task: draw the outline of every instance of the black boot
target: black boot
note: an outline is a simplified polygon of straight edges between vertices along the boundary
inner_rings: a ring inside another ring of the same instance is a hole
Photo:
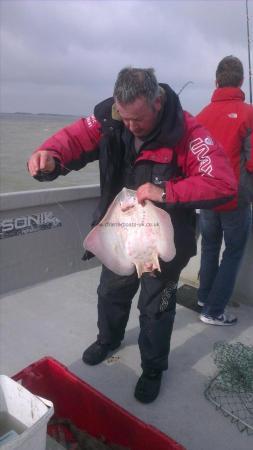
[[[104,344],[100,343],[97,339],[97,341],[90,345],[84,352],[82,358],[83,362],[89,365],[96,365],[102,362],[107,356],[109,352],[116,349],[120,346],[120,341],[119,343],[111,344]]]
[[[154,401],[157,397],[159,393],[160,389],[162,376],[162,372],[154,369],[144,370],[136,385],[135,392],[134,394],[136,399],[143,403],[150,403]]]

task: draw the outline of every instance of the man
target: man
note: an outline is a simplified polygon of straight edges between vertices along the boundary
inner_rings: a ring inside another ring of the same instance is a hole
[[[253,107],[245,102],[245,96],[241,88],[243,81],[243,67],[241,61],[233,56],[227,56],[219,62],[216,72],[216,88],[212,96],[211,103],[198,114],[197,120],[208,128],[214,138],[222,144],[234,170],[238,186],[238,195],[230,202],[211,210],[200,212],[200,229],[202,236],[202,242],[200,276],[200,286],[198,292],[198,304],[203,307],[200,319],[205,323],[215,325],[234,325],[237,320],[236,316],[225,314],[225,308],[231,297],[239,267],[244,251],[250,227],[251,215],[251,208],[250,203],[253,198],[253,150],[252,146],[253,126]],[[219,258],[223,238],[224,238],[225,248],[219,265]]]
[[[235,179],[223,151],[218,144],[214,143],[207,132],[187,113],[182,110],[178,97],[167,84],[158,84],[153,69],[140,69],[128,67],[119,71],[114,90],[114,96],[97,105],[92,116],[82,119],[60,131],[46,141],[31,157],[28,164],[31,175],[40,180],[51,180],[70,171],[79,169],[95,159],[100,160],[101,199],[94,216],[93,225],[97,224],[105,214],[111,202],[124,186],[137,190],[138,201],[142,204],[148,199],[170,212],[175,234],[175,244],[177,253],[174,259],[168,263],[161,262],[161,272],[145,273],[139,281],[136,273],[130,276],[118,276],[103,266],[98,291],[98,325],[99,333],[96,340],[83,354],[83,360],[86,364],[93,365],[100,363],[107,357],[108,353],[118,347],[123,339],[129,315],[132,300],[141,284],[138,306],[140,313],[140,326],[139,345],[143,372],[137,383],[135,390],[135,398],[144,403],[152,402],[158,395],[163,371],[167,369],[171,335],[175,316],[177,283],[182,269],[196,252],[195,231],[195,207],[205,206],[211,207],[229,200],[236,194]]]

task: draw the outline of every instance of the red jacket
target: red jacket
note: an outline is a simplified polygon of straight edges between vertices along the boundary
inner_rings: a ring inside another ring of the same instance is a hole
[[[201,124],[207,127],[214,138],[221,143],[231,163],[237,180],[238,188],[238,195],[230,202],[215,209],[221,211],[234,209],[242,204],[249,203],[249,199],[247,196],[247,183],[251,184],[253,189],[253,106],[244,102],[245,96],[243,92],[240,88],[230,87],[218,88],[214,91],[211,99],[211,103],[204,108],[196,117]]]
[[[182,176],[166,181],[166,200],[171,205],[180,205],[195,208],[209,208],[218,203],[229,199],[235,195],[237,190],[235,177],[221,146],[211,138],[209,132],[205,129],[189,114],[184,112],[184,123],[185,129],[184,136],[174,148],[163,146],[153,149],[143,149],[136,159],[135,164],[142,159],[164,164],[169,164],[172,160],[175,151],[177,155],[177,165],[181,168]],[[60,161],[61,172],[64,176],[69,170],[84,167],[87,162],[98,159],[99,143],[102,135],[100,122],[92,115],[85,119],[81,119],[61,130],[47,140],[36,150],[51,150],[53,156]]]

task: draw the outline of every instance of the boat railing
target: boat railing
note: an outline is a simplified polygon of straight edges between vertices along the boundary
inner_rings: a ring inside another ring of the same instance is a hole
[[[0,234],[1,258],[0,262],[1,284],[1,293],[6,293],[10,291],[25,287],[74,272],[89,268],[95,264],[100,264],[95,259],[90,263],[85,263],[82,259],[84,250],[82,244],[84,238],[90,229],[92,215],[100,194],[99,186],[78,186],[65,188],[47,189],[0,194],[0,219],[1,225]]]
[[[83,251],[83,240],[89,231],[93,212],[100,197],[100,189],[98,185],[81,186],[25,191],[2,194],[0,196],[0,259],[1,295],[17,289],[23,288],[74,272],[89,269],[100,263],[94,258],[87,262],[82,261]],[[253,228],[252,228],[243,260],[241,266],[233,297],[236,301],[253,305]],[[182,279],[187,283],[198,286],[198,274],[200,259],[200,239],[198,239],[198,253],[189,263],[182,273]]]

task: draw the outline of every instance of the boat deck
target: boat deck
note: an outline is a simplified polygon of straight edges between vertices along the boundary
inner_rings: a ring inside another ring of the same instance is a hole
[[[212,356],[213,344],[218,341],[225,341],[229,343],[239,342],[252,346],[253,326],[253,307],[244,304],[232,309],[239,318],[238,325],[231,327],[219,327],[204,325],[199,319],[199,313],[178,304],[169,362],[169,369],[164,375],[160,395],[156,401],[148,406],[135,401],[133,394],[134,387],[141,372],[139,351],[137,343],[139,330],[137,300],[133,305],[124,341],[113,357],[95,367],[84,365],[81,359],[83,350],[95,339],[97,332],[96,322],[97,318],[96,291],[101,267],[94,267],[9,293],[0,298],[0,347],[1,373],[11,376],[44,356],[52,356],[66,366],[74,373],[108,397],[136,416],[159,429],[184,446],[188,450],[251,450],[253,445],[253,435],[249,435],[245,432],[241,433],[236,426],[207,400],[204,395],[204,390],[216,371]]]

